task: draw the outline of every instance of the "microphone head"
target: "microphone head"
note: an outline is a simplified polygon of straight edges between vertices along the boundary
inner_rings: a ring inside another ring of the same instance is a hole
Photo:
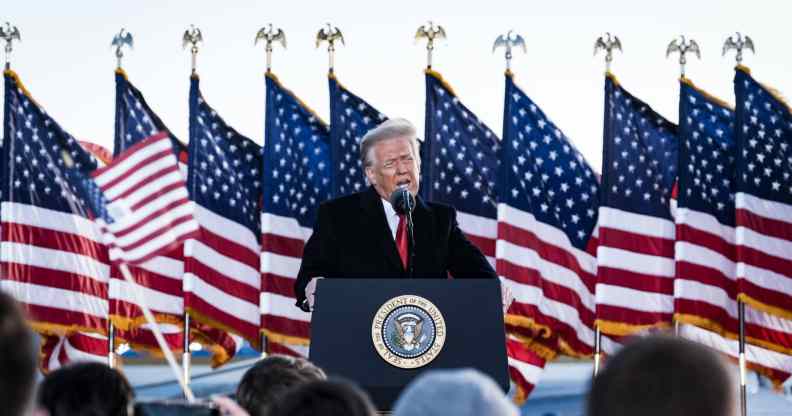
[[[413,196],[409,191],[406,186],[399,186],[390,196],[389,201],[393,207],[395,211],[399,214],[405,214],[409,211],[413,210],[415,206],[415,200]]]

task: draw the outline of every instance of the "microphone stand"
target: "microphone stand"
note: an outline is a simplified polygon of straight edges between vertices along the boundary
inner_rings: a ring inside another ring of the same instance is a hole
[[[414,208],[414,200],[408,192],[405,199],[406,217],[407,221],[408,245],[408,276],[413,279],[414,276],[415,243],[414,234],[412,212]]]

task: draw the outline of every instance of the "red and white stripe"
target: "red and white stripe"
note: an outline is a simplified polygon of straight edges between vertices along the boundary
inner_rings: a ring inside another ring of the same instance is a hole
[[[739,191],[736,195],[736,213],[737,277],[740,296],[747,302],[763,310],[792,320],[792,253],[792,206],[783,203],[767,200]]]
[[[735,228],[719,223],[713,215],[685,208],[678,208],[676,218],[677,226],[675,294],[675,315],[679,321],[704,327],[734,339],[738,333],[738,311],[737,300]],[[768,314],[746,305],[745,312],[745,330],[748,341],[780,352],[792,353],[792,321]]]
[[[128,330],[116,329],[116,347],[124,343],[128,344],[131,349],[139,351],[144,350],[158,356],[162,356],[162,351],[154,335],[151,324],[145,323],[137,327]],[[182,325],[178,325],[163,323],[156,324],[163,336],[169,348],[175,353],[180,353],[183,349],[183,336]]]
[[[184,306],[194,319],[209,325],[227,330],[243,337],[254,345],[259,345],[259,325],[260,321],[259,304],[261,285],[261,276],[259,271],[260,255],[259,237],[246,227],[196,204],[195,209],[195,217],[200,225],[200,235],[186,241],[185,246]]]
[[[538,383],[545,367],[546,361],[531,350],[523,346],[518,339],[507,337],[506,345],[507,349],[508,365],[509,374],[511,379],[517,387],[517,393],[514,400],[521,405],[528,397]]]
[[[594,346],[594,310],[595,306],[594,287],[597,270],[596,258],[588,252],[575,248],[563,231],[537,220],[532,214],[502,203],[498,207],[497,272],[510,287],[515,298],[508,314],[532,319],[538,326],[550,328],[554,336],[565,343],[577,355],[592,355]],[[603,349],[609,353],[619,346],[607,337],[602,337]]]
[[[599,245],[597,251],[596,319],[603,333],[619,336],[624,336],[649,327],[669,325],[672,320],[673,306],[673,290],[675,271],[674,259],[675,225],[673,221],[657,217],[630,212],[614,208],[601,206],[599,210]]]
[[[497,220],[490,218],[467,213],[461,211],[457,211],[457,221],[460,229],[472,243],[478,247],[493,267],[493,269],[496,265]]]
[[[159,327],[171,349],[175,351],[181,351],[183,346],[181,329],[184,311],[183,304],[182,278],[184,270],[183,250],[176,249],[163,256],[156,256],[137,266],[129,267],[135,285],[144,294],[146,303],[158,322],[162,322]],[[119,342],[126,342],[132,345],[133,349],[141,349],[159,354],[160,348],[155,339],[149,324],[145,322],[142,310],[134,294],[136,289],[126,282],[117,266],[111,266],[108,297],[110,317],[115,325],[115,332]],[[106,164],[112,160],[111,152],[99,145],[81,142],[81,145]]]
[[[294,283],[299,271],[304,245],[313,230],[301,226],[295,218],[280,216],[263,212],[261,216],[262,237],[261,268],[262,284],[261,303],[262,327],[268,337],[268,351],[274,353],[285,353],[291,355],[298,355],[305,351],[307,357],[307,346],[309,341],[311,314],[304,312],[295,306]]]
[[[15,297],[26,309],[32,326],[38,331],[44,333],[61,333],[78,330],[104,333],[107,327],[108,305],[107,299],[110,270],[107,260],[107,253],[101,241],[101,232],[99,226],[91,220],[78,215],[20,203],[4,201],[0,209],[2,213],[2,246],[0,253],[1,280],[0,288]]]
[[[197,232],[198,225],[193,216],[194,205],[189,199],[184,179],[179,169],[177,160],[172,151],[171,139],[166,132],[161,132],[132,146],[106,166],[96,170],[92,175],[108,202],[107,209],[115,221],[107,225],[100,219],[111,261],[132,264],[139,264],[173,249]]]
[[[178,324],[182,322],[184,311],[182,281],[184,266],[183,253],[174,252],[161,256],[156,256],[141,264],[129,268],[135,284],[130,284],[123,278],[119,269],[113,266],[109,288],[110,310],[111,318],[117,327],[122,328],[135,327],[144,323],[144,317],[139,301],[135,295],[139,290],[144,296],[146,304],[158,322],[166,322]]]
[[[71,363],[84,362],[95,362],[106,363],[108,352],[108,341],[106,337],[98,334],[81,332],[77,332],[67,336],[43,336],[41,344],[41,359],[40,366],[42,372],[48,373]]]
[[[779,386],[790,378],[792,371],[792,355],[783,354],[752,345],[746,345],[745,350],[747,364],[772,380],[775,385]],[[739,357],[739,345],[737,340],[727,339],[714,332],[691,325],[680,325],[679,336],[698,342],[725,354],[736,361]]]

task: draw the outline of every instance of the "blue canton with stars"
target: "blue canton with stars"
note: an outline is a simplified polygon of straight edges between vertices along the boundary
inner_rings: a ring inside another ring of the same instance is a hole
[[[366,179],[359,153],[359,144],[363,136],[370,130],[386,120],[385,116],[361,98],[350,92],[331,75],[329,79],[331,123],[330,133],[331,155],[333,169],[332,182],[333,196],[335,197],[361,191],[366,187]]]
[[[190,134],[187,184],[190,196],[197,204],[219,215],[245,226],[258,236],[260,232],[259,202],[261,198],[261,147],[250,139],[241,135],[223,121],[218,115],[204,100],[200,92],[198,78],[194,76],[191,80],[190,99]]]
[[[737,122],[736,137],[738,156],[737,166],[738,180],[737,191],[748,193],[761,198],[792,205],[792,115],[788,106],[751,77],[745,70],[737,69],[734,81],[735,86]]]
[[[420,188],[422,197],[430,201],[446,203],[464,212],[494,219],[497,215],[496,181],[497,177],[499,142],[497,136],[466,107],[458,99],[442,80],[439,74],[426,72],[426,96],[425,139],[422,144],[421,155],[422,184]]]
[[[116,117],[114,147],[114,156],[118,155],[131,146],[161,131],[168,132],[174,147],[174,152],[177,156],[186,151],[186,146],[175,137],[157,115],[149,107],[140,91],[129,82],[124,71],[116,71]]]
[[[735,193],[736,185],[734,127],[734,112],[695,88],[687,82],[680,82],[680,123],[679,127],[680,141],[679,155],[678,208],[688,208],[715,216],[720,223],[731,226],[735,225]]]
[[[302,227],[313,228],[319,204],[331,197],[330,185],[332,170],[330,163],[329,129],[318,117],[301,103],[292,92],[284,88],[272,74],[266,76],[267,88],[265,141],[263,162],[264,166],[263,187],[264,197],[263,212],[281,216],[295,218]]]
[[[603,155],[603,176],[601,198],[601,205],[641,214],[671,219],[670,200],[677,173],[677,126],[673,124],[654,111],[646,104],[634,97],[620,86],[613,77],[606,77],[605,95],[605,121]]]
[[[532,213],[539,221],[563,230],[575,247],[585,250],[597,220],[599,201],[599,184],[596,175],[590,166],[566,136],[550,121],[536,104],[516,86],[511,76],[507,75],[504,120],[504,136],[502,144],[502,162],[499,173],[499,194],[502,202],[526,212]]]
[[[2,195],[4,201],[26,204],[68,213],[73,213],[86,217],[91,216],[87,203],[82,197],[83,192],[72,180],[76,177],[87,177],[88,173],[97,168],[98,162],[92,155],[81,147],[77,140],[60,127],[25,91],[15,74],[7,71],[5,75],[5,112],[2,175]]]

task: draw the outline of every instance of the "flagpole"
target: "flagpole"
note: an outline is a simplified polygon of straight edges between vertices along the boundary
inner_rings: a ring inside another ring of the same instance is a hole
[[[738,300],[739,339],[739,361],[740,383],[740,396],[741,416],[747,416],[747,398],[746,375],[745,341],[745,305],[743,301]]]
[[[254,46],[261,40],[265,42],[266,60],[266,70],[267,74],[271,74],[273,43],[279,43],[286,50],[287,44],[285,32],[282,28],[275,28],[271,22],[266,27],[262,27],[257,33],[254,40]],[[261,321],[259,330],[260,344],[260,359],[266,358],[267,354],[267,335],[262,331],[263,325]],[[262,312],[262,299],[259,295],[259,311]],[[317,48],[320,42],[319,35],[317,35]],[[339,31],[337,36],[342,36]],[[328,30],[330,30],[330,26],[328,23]],[[332,43],[332,40],[327,41]],[[323,32],[320,30],[320,34]]]
[[[417,41],[422,38],[427,38],[427,43],[426,47],[427,53],[427,70],[432,70],[432,62],[434,46],[434,41],[437,39],[446,39],[446,34],[443,27],[435,24],[431,21],[430,21],[425,25],[420,26],[416,32],[415,39]]]
[[[5,40],[5,59],[6,57],[5,67],[6,71],[11,69],[11,54],[13,50],[13,41],[21,41],[20,32],[16,26],[14,26],[8,22],[6,22],[4,27],[0,27],[0,39]]]
[[[183,321],[183,342],[182,365],[182,376],[186,385],[190,385],[191,373],[191,362],[190,339],[190,327],[191,325],[189,313],[185,311]]]
[[[328,58],[329,72],[331,75],[334,71],[334,62],[335,42],[339,40],[343,46],[344,44],[344,38],[342,33],[338,27],[333,27],[330,23],[326,23],[326,26],[319,30],[316,37],[316,47],[318,48],[324,40],[328,43]]]
[[[109,319],[108,328],[108,348],[107,363],[110,368],[116,368],[115,351],[115,328],[113,323]]]
[[[254,46],[261,40],[265,42],[266,60],[266,69],[267,73],[271,72],[273,46],[273,42],[279,42],[284,49],[286,49],[286,39],[285,32],[280,28],[274,28],[272,23],[269,23],[267,27],[262,27],[257,33],[254,39]]]
[[[594,362],[594,376],[597,376],[600,368],[601,360],[601,332],[599,326],[595,324],[595,338],[594,343],[595,341]]]
[[[149,324],[152,332],[171,369],[176,377],[185,397],[189,403],[195,402],[195,397],[193,393],[182,376],[181,370],[175,358],[150,310],[147,305],[141,290],[133,278],[127,265],[122,262],[120,269],[125,280],[133,290],[137,302],[142,310],[146,320]]]
[[[266,350],[267,343],[267,339],[266,335],[263,331],[261,332],[260,333],[260,346],[261,344],[260,358],[263,359],[267,357],[267,348]]]
[[[527,47],[524,38],[513,30],[509,30],[504,34],[499,35],[494,42],[492,52],[495,53],[497,49],[501,47],[505,49],[506,72],[511,74],[511,62],[513,57],[512,50],[513,48],[520,47],[523,52],[527,54]]]
[[[739,364],[740,404],[741,416],[747,416],[747,396],[745,344],[745,303],[738,299],[737,301],[738,309],[738,324]],[[725,40],[722,51],[722,56],[732,49],[736,51],[736,62],[738,66],[741,65],[744,48],[755,53],[754,45],[752,39],[748,36],[737,32],[736,36],[730,36]]]
[[[594,54],[595,56],[601,51],[605,51],[605,61],[606,75],[610,73],[611,65],[614,50],[622,51],[622,46],[620,40],[616,35],[607,32],[603,35],[598,37],[595,42]],[[602,356],[602,349],[601,345],[602,335],[599,325],[595,323],[594,358],[594,377],[598,374],[601,366]],[[608,101],[606,98],[606,112],[607,110]],[[607,126],[604,127],[607,131]]]

